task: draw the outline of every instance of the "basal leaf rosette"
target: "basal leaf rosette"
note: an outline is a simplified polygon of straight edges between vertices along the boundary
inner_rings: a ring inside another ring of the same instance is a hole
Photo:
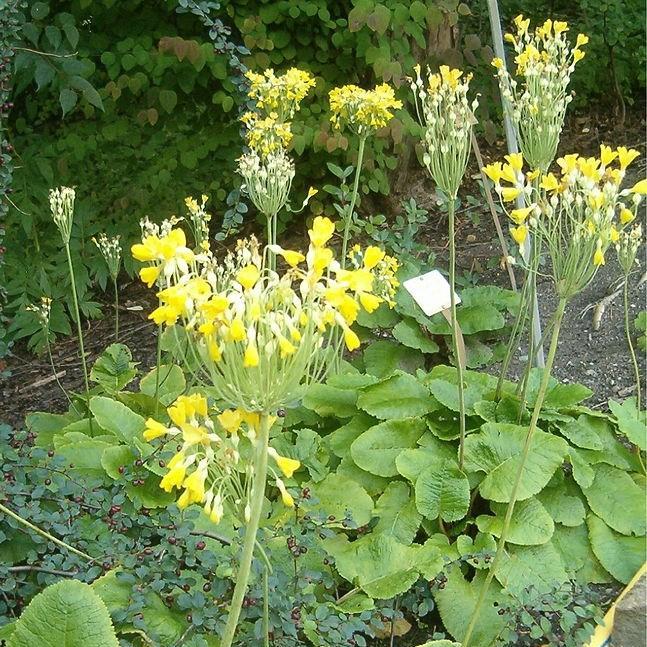
[[[566,22],[547,20],[533,32],[529,31],[530,21],[519,14],[514,20],[517,30],[515,34],[506,34],[505,39],[514,45],[516,69],[514,77],[508,72],[501,59],[495,58],[491,63],[496,69],[501,93],[508,106],[511,117],[516,129],[520,147],[532,170],[539,169],[545,173],[555,157],[564,120],[565,111],[572,98],[567,89],[575,66],[585,55],[581,48],[588,42],[588,36],[578,34],[575,46],[571,46],[566,36],[569,27]]]
[[[323,377],[329,369],[330,357],[338,352],[332,341],[338,339],[351,351],[359,347],[359,339],[351,328],[361,308],[371,313],[384,301],[391,303],[396,281],[397,262],[377,247],[354,248],[349,256],[350,268],[342,269],[327,244],[334,233],[334,222],[317,216],[309,233],[311,243],[306,254],[272,245],[262,254],[256,239],[239,241],[236,249],[220,262],[208,250],[196,253],[186,248],[183,230],[173,229],[164,237],[149,236],[132,248],[135,258],[150,264],[139,272],[141,277],[150,287],[163,277],[163,289],[158,291],[159,305],[149,316],[159,325],[184,328],[190,347],[190,356],[198,361],[202,379],[216,390],[218,397],[232,406],[247,411],[273,411],[297,400],[308,384]],[[289,268],[281,274],[266,266],[268,252],[281,256]]]
[[[493,181],[502,205],[513,225],[510,229],[511,235],[520,246],[524,245],[530,230],[542,241],[550,259],[550,271],[559,296],[569,299],[583,289],[591,281],[599,266],[605,264],[605,253],[610,245],[634,247],[641,233],[628,234],[624,229],[635,220],[638,206],[647,190],[647,180],[641,180],[630,189],[621,189],[627,167],[639,155],[638,151],[621,147],[614,149],[602,144],[599,156],[586,158],[577,154],[570,154],[558,159],[559,172],[541,174],[538,170],[524,173],[522,154],[507,155],[505,163],[497,162],[484,167],[484,172]],[[514,201],[519,195],[523,195],[528,206],[523,208],[509,209],[508,204]]]
[[[367,90],[354,85],[347,85],[335,88],[329,92],[329,98],[331,113],[331,122],[335,128],[340,129],[345,126],[359,136],[364,137],[374,134],[378,130],[385,127],[393,117],[393,110],[402,108],[402,102],[396,99],[393,88],[385,83],[377,86],[371,90]]]
[[[432,73],[427,69],[426,80],[422,79],[420,67],[416,66],[416,75],[411,84],[414,95],[419,120],[424,127],[423,140],[424,148],[423,161],[433,179],[448,196],[455,198],[462,180],[468,160],[472,127],[475,122],[474,112],[479,104],[475,98],[470,105],[467,97],[471,75],[464,76],[462,71],[441,65],[439,73]]]

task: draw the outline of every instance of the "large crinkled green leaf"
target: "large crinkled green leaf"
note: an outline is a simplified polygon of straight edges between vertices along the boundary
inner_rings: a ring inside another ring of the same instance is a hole
[[[324,437],[324,441],[335,455],[342,459],[349,455],[351,445],[359,436],[377,423],[376,419],[362,412],[356,415],[346,424]]]
[[[90,437],[78,432],[70,432],[64,435],[58,435],[54,437],[54,446],[58,455],[64,457],[68,466],[72,466],[78,472],[92,476],[100,476],[104,471],[101,461],[104,450],[105,450],[113,445],[100,438]]]
[[[428,519],[433,520],[439,517],[446,522],[455,522],[466,516],[470,503],[470,489],[467,477],[458,467],[457,463],[453,460],[445,459],[435,459],[430,466],[423,470],[415,483],[415,496],[416,506],[419,512]]]
[[[467,562],[476,569],[488,569],[496,550],[496,542],[493,536],[488,533],[479,532],[475,539],[467,535],[459,535],[456,540],[456,547],[461,557],[467,558]]]
[[[168,365],[163,364],[159,366],[159,372],[156,366],[145,376],[140,380],[140,388],[141,392],[154,398],[157,386],[157,397],[160,402],[166,406],[170,405],[173,402],[186,390],[186,381],[184,373],[180,367],[174,364]]]
[[[646,560],[645,541],[643,537],[630,537],[624,536],[614,531],[601,519],[590,513],[587,517],[587,524],[589,531],[589,536],[593,552],[604,568],[619,581],[627,584]]]
[[[458,386],[456,368],[445,366],[436,366],[428,376],[426,383],[434,397],[442,404],[453,411],[459,411]],[[496,390],[497,379],[487,374],[473,371],[464,371],[464,378],[465,386],[464,393],[466,413],[471,416],[475,414],[474,405],[479,401],[492,399]]]
[[[562,563],[559,553],[550,541],[541,545],[533,546],[516,546],[508,545],[496,573],[496,577],[503,587],[517,597],[524,595],[524,590],[530,587],[538,594],[547,593],[568,580],[568,575]]]
[[[465,468],[469,471],[481,471],[487,473],[480,485],[480,493],[484,498],[503,503],[507,503],[510,499],[527,432],[526,428],[515,425],[496,423],[485,423],[479,432],[468,435],[465,441]],[[517,493],[517,500],[521,501],[537,494],[547,485],[555,471],[562,463],[569,446],[563,439],[536,429],[533,437]]]
[[[576,419],[570,419],[568,422],[558,423],[558,428],[561,434],[573,444],[580,448],[592,450],[602,450],[604,446],[602,441],[597,432],[596,426],[589,423],[593,419],[585,415],[581,415]]]
[[[358,392],[352,389],[345,389],[334,387],[328,384],[322,384],[314,383],[307,390],[303,399],[303,406],[314,411],[319,415],[324,417],[333,416],[340,418],[349,418],[357,413],[357,409],[356,405]]]
[[[542,504],[534,496],[516,503],[511,519],[506,541],[512,544],[528,546],[544,544],[551,539],[554,531],[554,521]],[[506,514],[507,505],[493,503],[491,507],[496,516],[482,515],[478,516],[476,522],[480,531],[490,533],[497,537],[501,536],[504,518]]]
[[[592,391],[587,387],[581,384],[576,383],[570,384],[562,384],[555,378],[551,377],[549,383],[542,407],[544,409],[562,409],[571,407],[578,404],[592,395]],[[543,375],[543,369],[534,368],[531,371],[528,382],[527,393],[527,401],[530,407],[534,406],[536,401]]]
[[[119,644],[106,606],[89,585],[76,580],[64,580],[46,588],[33,599],[16,622],[15,629],[8,641],[8,647],[118,647]]]
[[[330,518],[332,516],[336,525],[340,525],[348,515],[357,526],[364,526],[370,521],[373,510],[373,501],[364,488],[353,480],[343,475],[334,473],[329,475],[318,483],[310,485],[312,492],[318,501],[317,508]]]
[[[502,314],[495,306],[488,303],[480,303],[479,305],[467,306],[463,305],[457,309],[457,320],[464,334],[469,335],[484,331],[497,330],[501,329],[505,324],[505,320]],[[451,335],[451,328],[446,319],[440,315],[435,315],[431,320],[430,331],[435,334]]]
[[[382,420],[389,420],[422,416],[433,410],[435,406],[427,388],[415,377],[406,373],[398,372],[391,377],[376,384],[366,387],[357,399],[358,406],[371,415]]]
[[[576,527],[567,527],[556,523],[555,531],[551,541],[559,554],[570,579],[574,579],[583,584],[596,584],[612,582],[613,578],[601,565],[593,552],[590,542],[586,523]]]
[[[392,481],[386,488],[376,503],[374,514],[379,519],[372,533],[382,533],[393,537],[400,543],[407,545],[412,543],[418,531],[422,517],[416,509],[415,501],[407,484],[401,481]]]
[[[145,428],[145,422],[144,418],[122,403],[109,397],[99,396],[94,396],[90,401],[90,409],[98,423],[102,428],[116,436],[126,444],[133,444],[136,438],[141,440],[143,432]]]
[[[582,489],[590,487],[593,482],[595,475],[593,469],[587,459],[577,450],[573,447],[569,447],[568,454],[569,461],[571,465],[574,480]]]
[[[627,437],[630,442],[639,447],[643,451],[647,450],[647,412],[643,410],[639,412],[636,406],[636,402],[635,398],[630,398],[621,403],[612,400],[609,401],[609,408],[617,420],[619,431]]]
[[[137,373],[130,349],[122,344],[116,343],[107,347],[95,362],[90,372],[90,379],[96,382],[107,392],[113,394],[121,390],[129,383],[133,380]]]
[[[425,422],[420,418],[407,418],[399,420],[389,420],[372,427],[358,437],[351,445],[351,455],[354,462],[361,468],[373,474],[386,477],[396,476],[398,472],[395,461],[402,450],[415,447],[418,440],[425,431]]]
[[[434,596],[441,618],[446,629],[454,639],[460,642],[463,638],[473,613],[485,576],[485,571],[479,571],[470,583],[466,580],[457,565],[446,570],[447,581],[444,588],[434,591]],[[496,644],[497,638],[506,625],[506,620],[498,614],[498,608],[510,606],[512,602],[501,588],[496,581],[492,581],[482,606],[480,616],[472,635],[472,644],[479,647],[490,647]]]
[[[350,456],[346,456],[341,462],[337,468],[336,473],[346,477],[362,486],[370,496],[377,497],[382,493],[389,482],[388,478],[372,474],[362,469],[356,465]]]
[[[586,510],[581,495],[578,495],[578,488],[571,480],[555,487],[547,487],[538,494],[537,497],[552,518],[554,522],[559,523],[565,526],[577,526],[583,524],[586,514]]]
[[[398,343],[386,340],[380,340],[372,343],[366,348],[363,355],[366,371],[372,376],[380,378],[386,377],[397,371],[403,371],[409,373],[413,373],[419,368],[424,367],[424,356],[418,351]]]
[[[398,473],[414,483],[423,471],[439,460],[449,459],[450,460],[456,460],[457,456],[457,448],[451,444],[439,440],[429,434],[425,434],[418,441],[422,446],[412,449],[406,449],[399,454],[396,459],[396,468]]]
[[[439,347],[416,321],[410,318],[405,318],[394,327],[392,333],[395,338],[402,344],[410,348],[418,350],[424,353],[435,353],[439,351]]]
[[[392,537],[382,534],[372,534],[350,543],[345,535],[338,535],[324,540],[324,547],[335,559],[336,568],[345,579],[357,585],[370,596],[377,599],[388,599],[407,591],[419,577],[416,565],[416,556],[418,552],[415,547],[405,546]]]
[[[628,473],[606,464],[600,464],[593,467],[595,474],[594,481],[590,487],[583,489],[584,494],[591,509],[595,514],[604,520],[606,524],[621,534],[643,536],[646,530],[645,506],[646,502],[645,491],[631,477]]]

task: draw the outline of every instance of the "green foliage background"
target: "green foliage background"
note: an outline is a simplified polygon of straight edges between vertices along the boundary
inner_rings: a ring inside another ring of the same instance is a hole
[[[76,228],[72,243],[79,279],[83,315],[93,317],[101,313],[91,294],[94,286],[105,287],[106,270],[89,238],[99,232],[120,233],[127,247],[137,234],[140,217],[159,219],[181,211],[185,195],[208,193],[216,229],[225,217],[225,229],[241,221],[247,207],[239,202],[233,164],[242,147],[237,117],[242,98],[240,69],[229,65],[231,57],[239,55],[243,64],[253,69],[303,67],[317,76],[317,88],[297,118],[293,147],[298,169],[296,194],[306,185],[322,186],[327,161],[352,162],[356,142],[331,130],[327,114],[327,91],[335,85],[349,83],[369,85],[382,80],[396,85],[403,100],[407,95],[406,77],[416,61],[461,65],[475,71],[477,88],[482,94],[480,118],[488,138],[494,135],[498,109],[497,92],[488,67],[492,56],[485,2],[465,4],[456,0],[374,1],[279,0],[211,2],[120,0],[31,1],[24,3],[21,41],[13,59],[14,84],[9,126],[15,169],[8,213],[6,265],[0,269],[0,283],[7,292],[5,314],[17,315],[10,330],[13,337],[31,336],[38,327],[22,307],[46,293],[59,303],[51,329],[65,333],[69,327],[63,303],[69,298],[69,285],[47,203],[47,189],[60,183],[77,186]],[[618,87],[628,101],[644,88],[643,6],[636,0],[622,3],[618,0],[539,3],[516,0],[501,7],[506,25],[519,10],[539,21],[549,15],[570,19],[573,31],[582,30],[592,35],[587,58],[573,79],[580,101],[612,96],[607,64],[613,52]],[[416,125],[404,109],[369,147],[363,191],[388,193],[390,176]],[[231,30],[232,51],[217,53],[200,11],[179,12],[190,3]],[[309,208],[317,214],[327,206],[315,199]],[[126,253],[126,270],[133,269]]]

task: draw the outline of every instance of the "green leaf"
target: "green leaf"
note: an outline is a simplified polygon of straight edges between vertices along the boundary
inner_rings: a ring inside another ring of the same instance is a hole
[[[474,540],[469,535],[460,535],[456,541],[456,547],[461,557],[466,557],[469,564],[477,569],[484,569],[489,568],[490,562],[485,561],[485,557],[492,559],[496,550],[496,542],[491,534],[479,532]]]
[[[445,570],[447,581],[444,588],[435,591],[434,596],[443,625],[453,638],[460,642],[463,638],[473,613],[485,576],[484,571],[479,571],[470,583],[465,579],[459,567],[455,566]],[[509,600],[495,580],[490,586],[481,609],[479,620],[476,624],[472,638],[473,644],[479,647],[490,647],[496,644],[497,637],[506,625],[506,620],[498,614],[498,607],[506,607],[510,605]]]
[[[70,432],[63,435],[59,435],[54,438],[54,446],[58,455],[62,456],[69,465],[74,465],[73,469],[85,474],[92,476],[96,476],[101,475],[104,471],[101,461],[104,451],[113,445],[98,438],[90,437],[78,432]]]
[[[78,75],[75,75],[70,77],[69,81],[71,86],[77,90],[81,91],[86,101],[97,108],[103,110],[103,104],[100,95],[88,80]]]
[[[59,95],[59,102],[61,106],[62,110],[64,116],[72,110],[76,104],[78,99],[78,95],[74,90],[67,88],[61,88]]]
[[[439,517],[447,522],[453,522],[462,519],[468,512],[470,501],[470,489],[467,477],[458,467],[454,460],[436,460],[420,474],[415,484],[415,496],[416,506],[419,512],[428,519],[433,520]]]
[[[644,537],[627,537],[615,532],[601,519],[593,514],[588,514],[587,519],[587,524],[589,531],[589,536],[593,552],[604,568],[619,581],[626,584],[630,581],[645,561],[646,557]]]
[[[320,482],[309,486],[318,500],[316,508],[329,517],[334,517],[334,524],[331,519],[331,525],[340,526],[342,522],[348,515],[357,526],[364,526],[370,521],[373,511],[373,501],[364,488],[351,479],[343,475],[333,473],[329,475]]]
[[[64,580],[48,587],[33,598],[16,623],[15,630],[10,638],[8,647],[80,647],[118,647],[118,643],[107,608],[100,598],[89,585],[75,580]]]
[[[119,473],[119,468],[130,464],[136,456],[130,446],[118,445],[105,448],[101,456],[101,464],[106,473],[114,480],[123,480],[123,475]]]
[[[389,8],[382,4],[378,4],[373,11],[367,18],[367,24],[371,30],[376,32],[380,35],[383,35],[386,31],[390,23],[391,15]]]
[[[319,415],[324,417],[333,416],[340,418],[348,418],[358,413],[356,405],[357,401],[357,392],[354,390],[348,390],[334,387],[327,384],[320,384],[314,383],[308,389],[303,399],[303,406],[314,411]]]
[[[90,409],[97,421],[99,425],[107,431],[112,433],[127,444],[133,444],[134,440],[143,438],[142,434],[145,427],[145,421],[143,417],[137,414],[123,404],[111,398],[100,396],[96,396],[90,399]]]
[[[560,384],[557,379],[550,377],[549,386],[542,407],[544,409],[562,409],[574,406],[592,395],[592,391],[583,385],[575,383],[573,384]],[[533,368],[530,373],[527,391],[527,402],[530,407],[534,406],[538,394],[539,388],[543,375],[543,369]]]
[[[180,367],[176,365],[163,365],[159,366],[159,372],[158,399],[163,405],[167,406],[174,402],[186,389],[186,382],[184,373]],[[158,372],[157,368],[153,368],[149,373],[140,380],[140,389],[142,393],[154,397],[158,378]]]
[[[583,584],[595,584],[612,582],[613,578],[601,565],[592,550],[586,523],[576,527],[567,527],[557,524],[551,541],[560,555],[563,564],[570,578],[574,579]]]
[[[362,412],[352,418],[347,424],[340,427],[325,437],[325,441],[333,453],[340,458],[344,458],[350,454],[350,448],[352,443],[363,433],[376,424],[376,420],[370,416]]]
[[[554,487],[546,487],[536,496],[550,515],[554,522],[571,527],[583,524],[586,514],[585,506],[580,496],[576,494],[577,487],[573,485],[572,490],[573,494],[569,494],[565,489],[565,484]]]
[[[446,366],[436,366],[428,376],[426,383],[434,397],[442,404],[453,411],[459,411],[457,373],[455,368]],[[466,412],[469,416],[475,414],[474,405],[483,400],[492,400],[496,387],[497,379],[487,374],[471,371],[464,371],[464,377],[465,387],[464,392]]]
[[[609,401],[609,408],[617,420],[619,431],[626,436],[628,440],[638,447],[643,451],[647,451],[647,412],[637,410],[635,398],[630,398],[621,403],[612,400]]]
[[[543,544],[550,540],[555,528],[553,520],[542,504],[536,498],[532,497],[516,503],[511,519],[507,539],[508,543],[520,545],[538,545]],[[491,507],[496,516],[479,515],[475,521],[480,531],[490,533],[497,537],[501,536],[507,505],[493,503]]]
[[[168,89],[160,90],[159,96],[159,100],[160,104],[164,109],[167,113],[171,113],[177,104],[178,99],[175,91]]]
[[[594,480],[595,474],[587,459],[571,446],[568,451],[569,461],[571,465],[573,473],[573,477],[576,482],[582,489],[590,487]]]
[[[35,2],[31,7],[31,13],[32,17],[36,20],[42,20],[49,15],[50,9],[48,2]]]
[[[592,511],[614,530],[625,535],[632,535],[644,536],[646,531],[645,506],[646,501],[644,489],[637,485],[628,473],[606,464],[600,464],[593,467],[595,474],[594,480],[591,486],[582,490]]]
[[[135,369],[136,364],[132,360],[132,355],[128,347],[122,344],[112,344],[106,348],[103,352],[97,359],[91,370],[90,375],[91,380],[95,381],[108,393],[113,394],[121,390],[135,378],[137,372]]]
[[[373,529],[373,533],[382,533],[392,537],[402,544],[409,545],[413,542],[420,526],[421,516],[416,509],[415,502],[411,495],[409,486],[401,481],[394,481],[388,485],[376,503],[374,514],[380,519]]]
[[[414,449],[406,449],[399,454],[396,459],[396,468],[400,474],[412,482],[414,484],[423,471],[434,464],[438,461],[451,460],[456,460],[457,456],[457,448],[451,444],[443,442],[432,436],[425,435],[419,439],[418,443],[422,445],[424,440],[424,446]]]
[[[128,497],[134,503],[136,507],[142,507],[151,508],[166,507],[175,501],[176,495],[174,492],[167,492],[160,487],[160,476],[153,474],[149,474],[144,480],[144,484],[137,486],[130,484],[126,485],[125,489]]]
[[[547,593],[568,580],[568,575],[562,564],[559,553],[550,541],[541,545],[535,546],[508,546],[496,573],[496,577],[501,584],[515,596],[522,596],[528,587],[532,587],[535,592],[540,594]]]
[[[408,418],[400,420],[390,420],[371,427],[354,441],[351,446],[351,455],[354,462],[361,468],[373,474],[386,477],[397,475],[396,459],[402,450],[415,447],[418,440],[425,430],[425,422],[419,418]]]
[[[349,455],[342,460],[337,469],[337,474],[346,477],[360,485],[365,489],[370,496],[375,497],[381,495],[388,484],[389,480],[387,478],[375,475],[360,468],[356,465]]]
[[[527,432],[526,428],[515,425],[498,423],[484,423],[481,432],[468,435],[465,441],[465,468],[469,471],[481,471],[487,473],[480,485],[480,492],[483,497],[498,502],[507,503],[510,499]],[[517,493],[517,499],[521,501],[537,494],[545,487],[557,468],[561,465],[568,450],[568,444],[562,439],[537,429],[533,437]]]
[[[560,432],[573,444],[584,449],[599,450],[603,450],[603,444],[596,431],[595,427],[588,423],[592,420],[589,416],[581,415],[576,419],[572,419],[565,423],[558,423],[557,425]]]
[[[390,341],[383,340],[373,342],[365,349],[363,357],[364,357],[366,372],[379,378],[386,377],[397,371],[403,371],[409,373],[413,373],[424,365],[424,359],[419,352],[396,343]]]
[[[422,416],[433,410],[434,406],[428,390],[414,376],[400,372],[381,382],[366,388],[362,391],[357,399],[357,406],[374,417],[384,420]]]
[[[461,306],[457,308],[457,319],[462,330],[465,335],[470,335],[485,331],[499,330],[505,326],[505,319],[499,310],[493,305],[486,303],[482,303],[476,306]],[[430,332],[436,334],[451,335],[451,327],[445,318],[442,315],[438,314],[431,318]]]
[[[424,333],[420,325],[414,320],[410,318],[405,318],[393,328],[392,333],[395,338],[401,343],[408,347],[427,353],[435,353],[439,351],[439,347],[428,335]]]

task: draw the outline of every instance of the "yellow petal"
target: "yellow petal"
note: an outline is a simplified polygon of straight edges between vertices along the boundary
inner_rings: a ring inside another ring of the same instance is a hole
[[[236,276],[236,280],[246,289],[251,289],[257,282],[260,276],[259,268],[256,265],[250,264],[240,270]]]
[[[506,187],[501,190],[501,194],[502,200],[507,202],[515,200],[521,193],[521,189],[514,187]]]
[[[217,420],[226,432],[231,433],[238,431],[242,422],[242,418],[241,411],[237,409],[227,409],[217,416]]]
[[[146,441],[150,441],[161,436],[165,435],[168,431],[167,427],[162,424],[151,418],[147,418],[145,425],[145,429],[143,433],[143,436]]]
[[[259,356],[258,351],[255,345],[250,344],[246,349],[244,354],[243,365],[246,368],[257,367],[259,363]]]
[[[161,266],[150,266],[140,269],[139,275],[142,281],[150,288],[157,280],[160,273]]]
[[[356,350],[360,346],[360,342],[359,338],[356,333],[349,328],[344,329],[344,338],[347,349],[350,351]]]
[[[642,195],[647,195],[647,179],[643,179],[636,183],[630,190],[631,193]]]
[[[334,224],[328,217],[317,216],[313,222],[312,229],[308,232],[312,244],[316,247],[323,247],[333,235],[335,228]]]
[[[374,246],[368,246],[364,253],[364,259],[363,264],[366,269],[372,269],[384,258],[385,254],[383,250],[378,247]]]

